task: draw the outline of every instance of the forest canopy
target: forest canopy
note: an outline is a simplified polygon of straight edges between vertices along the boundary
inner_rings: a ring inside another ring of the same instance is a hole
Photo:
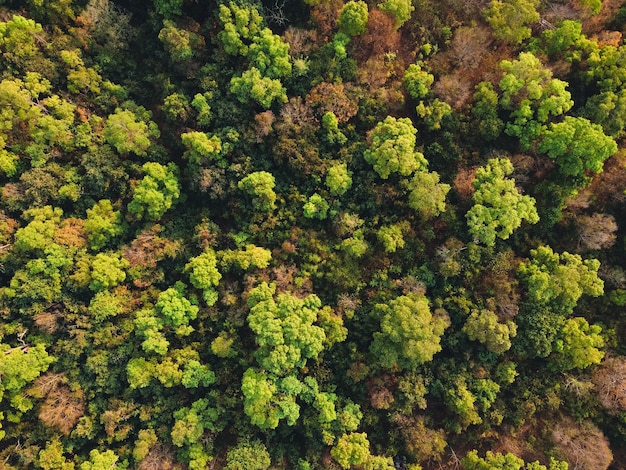
[[[601,470],[626,468],[626,154],[623,141],[626,127],[626,5],[620,0],[484,0],[216,0],[7,0],[0,2],[0,464],[7,469],[81,470],[120,469],[325,469],[392,470],[465,469]]]

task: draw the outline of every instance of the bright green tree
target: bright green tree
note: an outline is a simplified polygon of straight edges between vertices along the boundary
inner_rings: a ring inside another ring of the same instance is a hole
[[[180,195],[180,189],[177,175],[178,169],[174,163],[170,163],[166,166],[160,164],[155,162],[147,162],[142,167],[145,175],[142,179],[135,187],[132,201],[128,205],[128,211],[140,219],[157,220],[173,205]]]
[[[264,171],[257,171],[248,175],[238,182],[238,188],[244,191],[251,196],[254,207],[258,210],[268,211],[276,208],[275,202],[277,197],[274,191],[275,183],[274,177],[271,173]]]
[[[54,357],[48,355],[42,343],[33,346],[21,347],[22,346],[12,347],[6,344],[0,344],[0,387],[0,403],[2,403],[2,410],[7,413],[7,417],[0,411],[0,420],[7,418],[14,422],[18,422],[22,414],[33,407],[33,402],[23,390],[26,385],[33,381],[55,361]],[[4,438],[5,432],[0,428],[0,441]]]
[[[408,93],[413,99],[420,100],[426,97],[430,93],[431,87],[434,81],[434,76],[421,68],[420,64],[411,64],[404,73],[403,81]]]
[[[586,173],[592,173],[596,174],[601,172],[605,160],[616,152],[618,147],[615,141],[604,133],[601,127],[584,118],[578,117],[566,116],[562,122],[551,124],[549,128],[544,134],[538,147],[540,151],[545,153],[556,162],[560,174],[568,178],[583,179]]]
[[[605,345],[604,340],[601,334],[602,328],[598,325],[589,325],[586,319],[579,317],[567,319],[560,332],[555,343],[554,351],[556,366],[559,370],[564,371],[575,369],[583,369],[593,364],[599,364],[604,356],[604,352],[599,349]]]
[[[535,200],[530,196],[520,194],[516,188],[514,179],[506,178],[513,170],[513,166],[509,160],[505,158],[490,159],[487,165],[478,169],[473,185],[475,189],[473,196],[474,206],[467,212],[466,217],[470,232],[478,242],[491,246],[495,244],[496,237],[507,240],[511,234],[524,221],[534,224],[538,222],[539,218],[535,206]]]
[[[248,323],[251,329],[255,334],[258,348],[255,354],[258,363],[264,370],[279,375],[283,375],[298,367],[303,367],[308,359],[316,359],[323,349],[326,336],[324,329],[316,325],[322,304],[319,298],[312,294],[303,299],[298,298],[288,293],[279,294],[275,297],[275,285],[263,283],[251,291],[248,300],[250,307],[250,312],[248,316]]]
[[[511,345],[511,338],[516,335],[517,328],[515,324],[511,321],[504,323],[499,322],[496,314],[490,310],[484,309],[473,310],[463,326],[463,330],[471,340],[480,342],[490,351],[499,354],[501,354],[510,349]]]
[[[374,169],[382,179],[387,179],[391,173],[398,173],[403,176],[407,176],[418,170],[426,170],[427,162],[422,154],[415,151],[416,137],[417,131],[408,118],[396,118],[389,116],[383,121],[378,123],[370,135],[371,143],[369,147],[364,153],[365,160],[374,166]]]
[[[407,182],[406,186],[409,190],[409,206],[417,212],[423,220],[428,220],[444,212],[446,207],[446,197],[451,187],[445,183],[440,183],[439,178],[439,174],[435,172],[419,171]]]
[[[191,163],[200,164],[207,160],[212,161],[219,160],[222,149],[222,144],[220,138],[214,135],[209,137],[209,135],[203,132],[197,132],[195,131],[181,134],[181,139],[183,144],[187,149],[184,155]]]
[[[370,446],[366,433],[348,433],[341,436],[331,450],[331,455],[344,470],[350,468],[354,465],[363,465],[371,456],[369,448]]]
[[[329,167],[325,181],[326,185],[333,196],[340,196],[346,193],[352,185],[352,181],[351,172],[347,169],[347,165],[344,163],[340,163]]]
[[[580,255],[572,254],[565,252],[561,254],[556,253],[548,246],[541,246],[531,252],[531,260],[519,265],[518,274],[527,287],[529,299],[533,303],[539,306],[548,306],[553,312],[565,315],[570,314],[583,294],[596,297],[602,295],[604,283],[598,276],[600,261],[593,259],[583,260]]]
[[[303,209],[303,213],[306,218],[324,220],[327,216],[328,211],[329,207],[329,203],[321,196],[317,193],[316,193],[309,197],[308,201],[304,204]]]
[[[243,250],[223,250],[218,253],[218,257],[221,257],[221,264],[226,270],[234,266],[235,266],[241,270],[246,271],[252,267],[253,268],[263,269],[269,266],[271,259],[271,251],[267,249],[251,244],[247,244]]]
[[[263,19],[256,8],[249,6],[241,6],[234,2],[229,2],[229,4],[220,4],[219,9],[219,17],[224,29],[218,33],[218,37],[222,43],[226,52],[232,55],[241,55],[246,56],[248,53],[248,48],[251,41],[254,37],[260,33],[262,27]]]
[[[240,440],[234,448],[230,448],[227,454],[225,470],[267,470],[271,464],[270,456],[266,448],[262,443],[256,441]]]
[[[94,250],[98,250],[105,246],[110,240],[123,234],[125,230],[123,225],[120,211],[114,211],[110,200],[104,199],[95,203],[92,209],[87,209],[87,218],[85,221],[84,228],[89,237],[89,245]]]
[[[385,304],[376,304],[373,311],[374,315],[380,319],[380,331],[374,332],[374,340],[370,348],[371,352],[377,357],[382,367],[390,369],[397,367],[411,370],[423,363],[431,361],[434,355],[441,350],[440,339],[449,324],[449,319],[444,313],[433,315],[430,310],[428,299],[422,295],[414,294],[408,294],[396,298]]]
[[[568,83],[552,77],[552,72],[543,66],[540,60],[530,52],[521,52],[517,60],[503,60],[500,65],[504,72],[503,78],[499,82],[501,93],[500,103],[503,108],[511,112],[511,119],[506,125],[506,133],[518,138],[523,148],[530,148],[531,144],[542,134],[549,119],[564,114],[572,108],[573,104],[570,93],[566,90]]]
[[[104,136],[107,142],[117,150],[120,154],[125,155],[131,153],[141,156],[147,156],[147,151],[151,144],[151,138],[158,138],[160,134],[155,124],[151,122],[146,123],[142,120],[138,119],[134,112],[128,110],[116,109],[115,113],[110,115],[107,119],[104,131]]]
[[[289,52],[289,45],[282,40],[279,36],[275,34],[268,28],[264,28],[254,38],[253,42],[249,47],[248,58],[252,67],[257,68],[264,77],[268,77],[272,79],[277,79],[290,76],[292,69]]]
[[[349,0],[343,7],[338,20],[339,31],[349,36],[357,36],[365,32],[369,15],[367,3],[361,0]]]
[[[411,18],[411,14],[415,9],[412,0],[386,0],[383,2],[378,4],[378,8],[394,18],[394,25],[397,30],[399,28]]]
[[[247,70],[239,77],[233,77],[230,82],[230,90],[243,105],[251,100],[255,101],[261,105],[264,109],[269,109],[274,101],[281,103],[287,103],[286,89],[278,79],[273,79],[266,76],[262,76],[261,72],[255,66]]]
[[[119,253],[99,253],[93,258],[92,265],[91,282],[88,287],[96,292],[108,289],[116,286],[123,282],[126,278],[126,274],[125,270],[129,265],[128,261],[121,257]]]
[[[486,18],[493,30],[496,37],[515,46],[531,36],[532,32],[529,26],[539,21],[540,16],[536,9],[539,5],[539,0],[492,0],[490,6],[486,12]]]
[[[191,283],[195,287],[203,290],[203,297],[208,306],[214,305],[218,299],[218,295],[215,289],[218,285],[221,278],[222,277],[217,268],[217,258],[215,253],[212,249],[208,248],[200,255],[190,259],[185,268],[189,273]]]

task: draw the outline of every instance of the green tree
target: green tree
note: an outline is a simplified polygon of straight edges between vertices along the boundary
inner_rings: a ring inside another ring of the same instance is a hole
[[[613,139],[605,134],[600,126],[592,123],[587,119],[579,117],[566,116],[562,122],[551,124],[549,129],[544,134],[538,147],[540,151],[546,153],[550,158],[554,159],[561,175],[578,181],[585,180],[586,173],[592,173],[596,174],[602,172],[603,162],[617,151],[617,145]]]
[[[263,19],[256,8],[249,6],[241,6],[233,2],[219,5],[219,19],[223,26],[223,30],[218,33],[218,37],[222,43],[225,51],[229,54],[246,56],[248,53],[249,42],[261,31]]]
[[[262,75],[260,71],[254,66],[247,70],[239,77],[233,77],[230,82],[230,90],[237,98],[240,102],[245,104],[251,100],[255,101],[261,105],[264,109],[269,109],[274,101],[281,103],[287,103],[286,89],[278,79],[273,79]]]
[[[292,66],[289,53],[289,45],[282,40],[279,36],[275,34],[268,28],[263,28],[254,38],[253,42],[249,47],[248,56],[251,66],[259,70],[264,77],[268,77],[272,79],[277,79],[291,76]]]
[[[209,137],[209,135],[203,132],[194,132],[196,131],[181,134],[181,139],[183,144],[187,149],[184,155],[191,163],[200,164],[206,161],[219,161],[221,156],[222,146],[221,139],[215,135]]]
[[[540,16],[536,9],[539,5],[539,0],[492,0],[490,6],[486,12],[486,18],[493,30],[496,37],[515,46],[531,36],[532,32],[529,25],[539,22]]]
[[[477,131],[482,138],[488,141],[493,141],[499,137],[504,128],[504,123],[500,118],[498,114],[498,95],[491,83],[487,82],[481,82],[476,87],[476,91],[473,97],[474,103],[471,109],[471,113],[474,118],[472,131]]]
[[[434,172],[418,171],[414,175],[406,185],[409,190],[409,206],[417,212],[423,220],[428,220],[444,212],[446,207],[446,197],[451,187],[445,183],[440,183],[438,173]]]
[[[7,413],[7,418],[14,422],[19,422],[21,415],[33,407],[32,401],[23,390],[26,385],[33,381],[55,361],[54,357],[48,355],[43,344],[40,343],[34,346],[12,347],[6,344],[0,344],[0,378],[0,403],[3,403],[2,410]],[[5,432],[0,428],[0,441],[4,438]],[[0,420],[5,418],[4,413],[0,412]]]
[[[160,315],[164,325],[174,328],[176,333],[181,336],[186,336],[194,329],[189,326],[189,322],[195,319],[199,310],[198,306],[193,304],[184,296],[186,287],[182,282],[178,282],[175,286],[167,289],[159,294],[155,307],[155,311]]]
[[[423,363],[431,361],[434,355],[441,350],[440,339],[449,324],[449,319],[445,313],[431,314],[429,303],[424,295],[410,294],[397,297],[386,304],[376,304],[373,311],[374,315],[380,319],[380,331],[374,332],[374,340],[370,348],[371,352],[377,357],[382,367],[390,369],[397,367],[411,370]]]
[[[555,342],[554,351],[556,367],[560,370],[565,371],[573,369],[583,369],[593,364],[599,364],[604,356],[604,352],[599,349],[603,347],[605,343],[601,333],[601,327],[598,325],[589,325],[586,319],[579,317],[567,319]]]
[[[127,260],[120,257],[120,253],[99,253],[93,258],[92,265],[91,281],[89,285],[90,289],[97,292],[111,288],[116,286],[123,282],[126,278],[126,274],[125,270],[129,265]]]
[[[552,78],[552,72],[548,69],[544,68],[540,60],[530,52],[524,52],[519,55],[518,59],[513,61],[503,60],[499,66],[505,72],[499,83],[501,93],[500,104],[506,110],[511,111],[511,119],[506,125],[505,133],[519,138],[523,148],[527,149],[543,132],[550,117],[559,116],[570,110],[573,105],[570,92],[566,90],[567,82]]]
[[[117,464],[120,457],[111,450],[107,450],[102,452],[96,449],[92,449],[89,454],[90,458],[89,461],[84,462],[79,466],[80,470],[114,470],[124,468]]]
[[[411,64],[404,72],[403,80],[405,88],[411,97],[416,100],[420,100],[425,98],[430,93],[431,87],[434,81],[434,76],[422,69],[421,64]]]
[[[309,197],[308,201],[304,204],[303,209],[304,216],[311,219],[315,218],[320,220],[324,220],[327,216],[329,205],[327,201],[321,196],[317,193],[316,193]]]
[[[339,31],[349,36],[358,36],[365,32],[369,16],[367,4],[361,0],[349,0],[343,7],[338,20]]]
[[[383,245],[386,252],[390,253],[394,252],[399,248],[403,248],[405,244],[403,234],[408,228],[408,224],[398,223],[388,226],[382,226],[377,232],[377,238]]]
[[[127,109],[124,110],[117,108],[114,114],[109,115],[106,122],[106,126],[104,130],[104,136],[107,142],[117,150],[120,154],[125,155],[131,153],[141,156],[146,156],[148,150],[151,145],[151,138],[158,138],[160,134],[156,125],[150,121],[147,123],[142,120],[138,119],[134,112]]]
[[[382,11],[390,15],[394,18],[394,27],[398,29],[411,18],[411,14],[415,9],[412,0],[387,0],[378,4],[378,8]]]
[[[92,209],[87,209],[87,218],[85,221],[84,228],[89,237],[89,245],[94,250],[98,250],[104,247],[110,240],[123,234],[125,230],[122,222],[121,213],[118,211],[114,211],[110,200],[105,199],[97,202]]]
[[[245,440],[240,440],[235,447],[232,447],[227,453],[225,470],[267,470],[271,464],[270,456],[265,446],[261,443],[257,441],[252,442]]]
[[[360,465],[365,463],[371,456],[369,448],[370,446],[366,433],[348,433],[341,436],[331,450],[331,455],[343,469],[347,469],[355,465]]]
[[[325,181],[326,185],[333,196],[340,196],[346,193],[351,188],[352,184],[351,172],[347,169],[347,165],[344,163],[340,163],[329,167]]]
[[[548,246],[542,246],[532,251],[530,261],[520,264],[518,271],[519,276],[527,287],[529,299],[535,305],[549,307],[553,312],[568,316],[573,310],[581,296],[584,294],[596,297],[602,295],[604,283],[598,276],[600,261],[593,259],[583,260],[580,255],[572,254],[565,252],[561,254],[556,253]]]
[[[255,356],[260,366],[265,370],[280,376],[290,372],[297,367],[303,367],[308,359],[316,359],[323,349],[326,336],[324,329],[316,325],[322,304],[319,298],[312,294],[303,299],[298,298],[287,293],[279,294],[274,298],[276,286],[263,283],[250,292],[248,303],[250,307],[250,312],[248,316],[248,323],[251,329],[255,333],[258,346]]]
[[[269,266],[271,259],[271,251],[267,249],[251,244],[247,244],[243,250],[224,250],[218,253],[218,257],[221,257],[221,264],[224,268],[228,269],[233,266],[235,266],[241,270],[245,271],[251,268],[263,269]]]
[[[200,255],[190,259],[184,269],[189,272],[190,280],[193,286],[203,290],[203,297],[208,306],[212,306],[217,302],[218,296],[216,289],[222,276],[217,269],[217,258],[215,253],[212,249],[208,248]]]
[[[474,206],[467,212],[466,217],[470,232],[478,242],[491,246],[495,244],[496,237],[507,240],[514,230],[520,226],[522,222],[536,223],[540,220],[535,207],[535,200],[530,196],[520,194],[516,188],[514,179],[505,178],[513,172],[513,166],[509,160],[505,158],[490,159],[487,165],[478,169],[473,185],[475,189],[473,196]]]
[[[473,310],[463,326],[463,330],[471,340],[479,341],[490,351],[499,354],[501,354],[510,349],[511,345],[510,338],[516,335],[517,328],[514,322],[500,323],[496,314],[490,310],[484,309]]]
[[[371,143],[369,147],[364,153],[365,160],[374,166],[374,169],[382,179],[387,179],[391,173],[398,173],[403,176],[407,176],[418,170],[426,170],[427,162],[421,153],[415,151],[416,137],[417,131],[408,118],[396,118],[388,116],[383,122],[379,122],[370,134]]]
[[[180,195],[180,191],[177,174],[179,170],[173,162],[165,166],[155,162],[148,162],[141,167],[145,174],[142,179],[135,187],[132,201],[128,205],[128,211],[140,219],[146,218],[150,220],[157,220],[173,205]]]
[[[277,197],[274,191],[275,183],[274,177],[271,173],[264,171],[257,171],[248,175],[238,182],[238,188],[253,197],[253,205],[257,210],[268,211],[276,208],[275,202]]]

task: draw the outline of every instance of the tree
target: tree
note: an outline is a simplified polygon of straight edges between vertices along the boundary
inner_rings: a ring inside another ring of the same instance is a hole
[[[3,379],[0,383],[0,402],[3,402],[3,409],[11,420],[19,422],[20,415],[33,407],[33,403],[22,390],[27,384],[33,381],[55,361],[54,357],[48,355],[43,344],[40,343],[34,346],[24,347],[11,347],[6,344],[0,344],[0,375]],[[5,432],[0,428],[0,441],[4,438]],[[6,417],[0,412],[0,420]]]
[[[106,198],[95,203],[92,209],[87,209],[87,218],[84,225],[85,232],[89,235],[89,246],[94,250],[98,250],[105,246],[110,240],[124,233],[125,230],[122,224],[121,212],[113,210],[111,201]]]
[[[352,187],[352,180],[351,176],[352,172],[347,169],[347,165],[344,163],[340,163],[329,167],[325,181],[326,185],[333,196],[340,196],[346,193]]]
[[[121,469],[122,467],[117,464],[119,457],[112,450],[108,450],[101,452],[96,449],[92,449],[89,454],[90,458],[89,461],[84,462],[79,466],[80,470],[110,470]]]
[[[264,171],[258,171],[250,174],[239,181],[238,188],[253,197],[252,201],[255,208],[258,210],[268,211],[276,208],[275,202],[277,197],[274,191],[275,183],[275,179],[271,173]]]
[[[270,456],[265,446],[261,443],[257,441],[252,442],[245,440],[241,440],[232,448],[227,453],[225,470],[267,470],[271,464]]]
[[[351,0],[343,6],[338,22],[339,31],[349,36],[358,36],[365,32],[368,19],[368,8],[366,3],[361,0]]]
[[[504,127],[504,122],[498,117],[498,95],[491,83],[487,82],[480,82],[476,87],[476,91],[473,97],[474,103],[470,112],[476,121],[474,121],[475,125],[473,128],[476,129],[481,137],[488,141],[493,141],[499,137]]]
[[[539,5],[539,0],[492,0],[489,8],[486,12],[486,18],[493,30],[496,37],[515,46],[531,36],[532,32],[528,25],[539,22],[540,16],[536,9]]]
[[[467,334],[470,340],[475,340],[485,345],[488,350],[497,354],[501,354],[511,348],[511,342],[510,338],[516,336],[516,324],[510,321],[505,324],[499,322],[496,314],[490,310],[484,309],[479,310],[473,310],[463,327],[463,331]]]
[[[505,158],[490,159],[487,165],[478,169],[473,185],[475,189],[473,196],[474,206],[466,213],[466,217],[470,232],[478,242],[491,246],[495,244],[496,237],[506,240],[522,222],[536,223],[540,220],[535,207],[535,200],[531,196],[521,195],[515,187],[515,180],[505,177],[513,173],[513,166],[509,160]]]
[[[250,60],[251,66],[257,68],[263,76],[273,79],[277,79],[291,76],[292,66],[289,53],[289,45],[283,41],[278,35],[273,34],[269,28],[264,28],[254,38],[253,43],[249,46],[248,59]]]
[[[343,469],[347,469],[355,465],[360,465],[365,463],[370,457],[369,442],[365,433],[348,433],[341,436],[331,450],[331,455]]]
[[[417,212],[423,220],[428,220],[444,212],[446,207],[446,197],[450,189],[450,185],[439,182],[439,174],[435,172],[417,171],[407,185],[410,191],[409,196],[409,206]]]
[[[136,115],[129,109],[124,110],[117,108],[114,114],[109,115],[106,122],[106,126],[104,130],[104,136],[107,142],[117,150],[120,154],[125,155],[132,152],[140,156],[147,156],[147,151],[151,144],[150,138],[158,138],[160,134],[155,124],[151,122],[146,123],[142,120],[138,120]]]
[[[212,249],[208,248],[200,255],[190,259],[184,269],[190,272],[189,278],[193,286],[203,290],[203,297],[208,306],[214,305],[218,299],[218,295],[215,289],[218,285],[221,278],[222,277],[217,268],[217,258],[215,253]]]
[[[581,256],[564,252],[560,255],[547,246],[543,246],[531,251],[531,260],[525,263],[520,264],[518,271],[519,276],[527,287],[529,299],[535,305],[549,307],[555,314],[568,315],[572,312],[580,297],[584,294],[596,297],[603,294],[603,282],[598,276],[599,261],[594,259],[583,260]]]
[[[166,166],[160,164],[155,162],[148,162],[143,165],[142,169],[146,175],[142,179],[135,187],[132,201],[128,205],[128,211],[140,219],[146,218],[150,220],[157,220],[173,205],[180,195],[180,190],[177,175],[178,169],[174,163],[170,163]]]
[[[555,364],[558,369],[564,371],[575,369],[582,369],[594,364],[599,364],[604,356],[604,353],[598,349],[604,346],[604,340],[600,333],[602,329],[599,325],[589,325],[586,319],[580,317],[576,317],[567,320],[557,338],[555,346]]]
[[[269,109],[274,101],[281,103],[287,103],[286,89],[279,80],[270,78],[262,75],[260,71],[255,66],[247,70],[239,77],[233,77],[230,82],[230,90],[242,104],[253,100],[260,104],[264,109]]]
[[[422,154],[415,151],[416,137],[417,131],[407,117],[398,119],[389,116],[383,121],[378,123],[371,133],[370,137],[371,143],[369,147],[364,153],[365,160],[374,166],[374,169],[382,179],[387,179],[391,173],[398,173],[403,176],[407,176],[416,171],[426,169],[427,163]]]
[[[287,293],[279,294],[274,298],[276,286],[263,283],[250,292],[248,303],[250,307],[250,312],[248,316],[248,323],[251,329],[255,333],[258,346],[255,355],[259,364],[264,370],[280,376],[290,372],[297,367],[303,367],[308,359],[316,359],[323,349],[326,336],[325,332],[321,327],[316,325],[322,304],[319,298],[312,294],[302,300]]]
[[[520,470],[524,465],[524,461],[520,458],[511,453],[503,454],[487,451],[485,458],[479,458],[477,450],[472,450],[462,460],[463,467],[467,470]]]
[[[593,376],[593,381],[600,404],[612,414],[620,413],[626,410],[626,359],[622,356],[608,357],[595,369]]]
[[[124,270],[130,265],[125,258],[121,258],[119,253],[99,253],[93,258],[92,266],[91,281],[89,285],[90,289],[97,292],[111,288],[116,286],[123,282],[126,278],[126,273]]]
[[[393,253],[399,248],[404,248],[405,242],[402,233],[408,229],[408,224],[398,223],[388,226],[382,226],[377,232],[377,237],[384,247],[386,253]]]
[[[256,8],[249,6],[240,6],[232,1],[228,5],[220,3],[219,10],[219,17],[224,29],[218,33],[218,37],[222,43],[225,51],[229,54],[246,56],[248,52],[249,43],[261,30],[263,19]]]
[[[378,4],[378,8],[382,11],[390,15],[394,18],[395,28],[398,29],[411,18],[411,14],[415,9],[411,0],[386,0],[383,2]]]
[[[181,139],[187,150],[184,155],[191,163],[200,164],[206,161],[219,161],[221,156],[222,146],[221,139],[215,135],[209,137],[209,135],[203,132],[194,132],[196,131],[181,134]]]
[[[416,100],[420,100],[426,97],[430,93],[432,85],[434,81],[434,76],[422,69],[422,67],[418,64],[412,64],[404,71],[403,81],[409,95]]]
[[[378,359],[382,367],[392,369],[397,367],[411,370],[423,363],[430,361],[437,352],[441,350],[440,339],[449,324],[448,316],[440,312],[434,315],[430,312],[429,302],[423,295],[415,294],[396,297],[387,304],[376,304],[373,311],[374,315],[380,319],[380,331],[374,332],[374,340],[371,345],[370,350]]]
[[[590,216],[584,215],[577,217],[576,221],[579,227],[579,240],[586,249],[591,250],[600,250],[609,248],[613,246],[617,237],[616,233],[619,228],[614,216],[607,214],[595,213]]]
[[[602,170],[603,162],[617,151],[617,145],[613,139],[605,134],[600,126],[592,123],[587,119],[579,117],[566,116],[562,122],[551,124],[549,129],[544,134],[538,147],[540,151],[547,154],[550,158],[554,159],[561,175],[567,178],[571,178],[577,181],[584,180],[587,173],[599,174]]]
[[[329,206],[328,202],[321,196],[317,193],[316,193],[309,197],[308,201],[304,204],[303,209],[303,213],[306,218],[314,218],[318,219],[323,220],[327,217]]]
[[[530,52],[521,52],[517,60],[512,61],[506,60],[501,61],[500,68],[505,72],[499,83],[501,92],[500,103],[503,108],[510,111],[512,120],[506,123],[506,133],[519,138],[523,148],[528,149],[531,145],[543,132],[550,117],[562,115],[571,109],[573,105],[570,92],[566,90],[567,82],[553,78],[550,70],[543,67],[540,60]]]
[[[227,269],[233,266],[235,266],[244,271],[248,270],[252,267],[262,269],[268,267],[272,256],[270,250],[251,244],[247,244],[244,250],[224,250],[218,253],[218,257],[221,257],[221,265]]]

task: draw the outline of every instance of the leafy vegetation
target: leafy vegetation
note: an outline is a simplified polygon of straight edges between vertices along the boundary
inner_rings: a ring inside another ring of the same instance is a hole
[[[626,59],[624,7],[611,0],[550,1],[303,0],[257,1],[6,0],[0,4],[0,456],[3,469],[352,469],[356,470],[513,469],[553,470],[626,468],[626,275],[624,235],[626,175]]]

